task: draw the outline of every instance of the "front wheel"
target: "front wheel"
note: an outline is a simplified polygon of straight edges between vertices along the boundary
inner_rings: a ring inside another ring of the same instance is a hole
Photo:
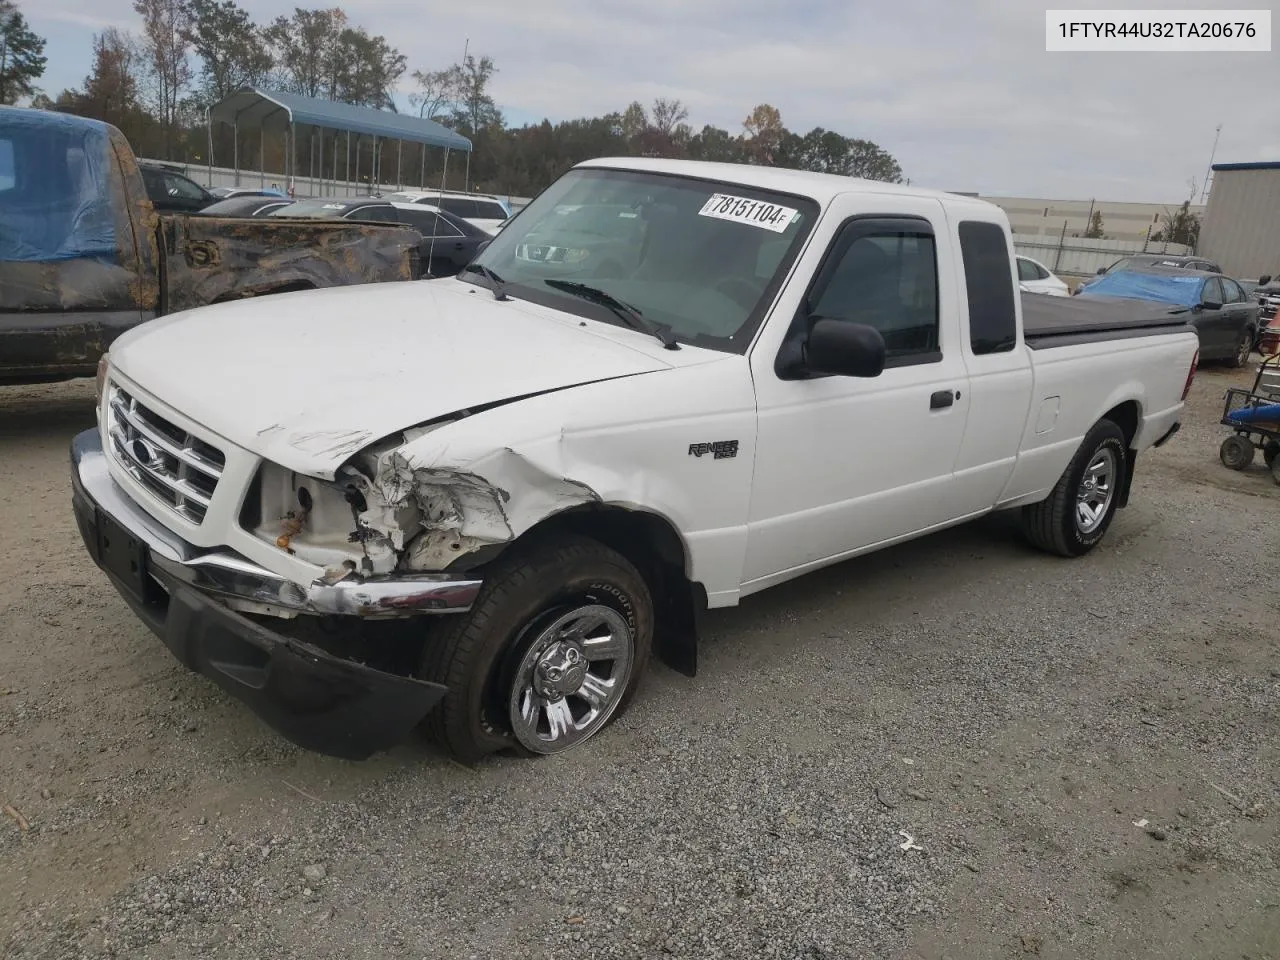
[[[1023,528],[1028,539],[1040,549],[1067,557],[1078,557],[1088,552],[1102,540],[1113,518],[1118,505],[1118,494],[1128,469],[1128,454],[1124,434],[1114,422],[1103,419],[1093,426],[1048,498],[1023,509]]]
[[[470,763],[499,750],[512,749],[529,754],[558,754],[584,743],[624,709],[634,693],[650,656],[654,622],[653,605],[647,582],[625,557],[592,539],[565,536],[505,555],[485,576],[485,585],[471,613],[445,619],[427,642],[418,676],[450,688],[427,722],[431,736],[455,758]]]

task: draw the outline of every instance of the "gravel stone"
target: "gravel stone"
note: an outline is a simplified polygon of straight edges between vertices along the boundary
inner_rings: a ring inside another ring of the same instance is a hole
[[[1216,461],[1222,391],[1252,376],[1206,367],[1193,389],[1193,414],[1170,445],[1142,456],[1130,505],[1094,554],[1069,563],[1027,550],[1009,517],[994,517],[827,569],[708,616],[696,680],[655,664],[627,714],[574,755],[531,760],[500,756],[463,769],[416,741],[360,764],[314,756],[288,744],[217,687],[174,661],[86,558],[65,500],[67,440],[93,421],[91,381],[0,392],[0,615],[6,640],[0,650],[0,784],[32,823],[25,835],[0,814],[0,955],[9,960],[222,960],[247,956],[297,960],[536,957],[551,960],[1018,956],[1028,944],[1045,956],[1164,956],[1280,956],[1274,916],[1280,882],[1274,743],[1280,742],[1274,665],[1280,657],[1275,591],[1223,589],[1273,562],[1280,501],[1262,471],[1229,472]],[[1182,828],[1165,845],[1142,841],[1132,820],[1180,811]],[[926,851],[900,850],[904,830]]]

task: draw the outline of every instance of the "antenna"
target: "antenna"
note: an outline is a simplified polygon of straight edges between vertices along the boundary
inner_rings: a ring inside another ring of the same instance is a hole
[[[1211,185],[1212,177],[1212,169],[1222,127],[1221,123],[1216,126],[1215,136],[1204,183],[1204,187],[1201,196],[1201,203],[1204,203],[1208,194]]]

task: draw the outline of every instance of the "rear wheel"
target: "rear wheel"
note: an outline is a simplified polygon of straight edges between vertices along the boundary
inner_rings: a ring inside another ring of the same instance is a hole
[[[1242,470],[1248,467],[1253,461],[1255,454],[1254,444],[1247,438],[1234,433],[1224,440],[1220,448],[1220,458],[1225,467],[1234,470]]]
[[[1245,366],[1253,349],[1255,336],[1251,329],[1245,329],[1241,334],[1234,353],[1230,363],[1232,367],[1239,368]]]
[[[1047,499],[1023,508],[1023,528],[1029,540],[1040,549],[1068,557],[1084,555],[1100,542],[1108,529],[1118,505],[1118,492],[1128,469],[1128,453],[1123,432],[1114,422],[1105,419],[1095,423]]]
[[[485,586],[470,613],[445,620],[427,642],[419,675],[426,680],[444,684],[450,689],[427,722],[432,737],[459,761],[472,762],[504,748],[532,754],[556,754],[574,748],[598,732],[627,705],[649,660],[653,631],[653,606],[647,582],[625,557],[595,541],[580,537],[561,537],[503,557],[485,577]]]

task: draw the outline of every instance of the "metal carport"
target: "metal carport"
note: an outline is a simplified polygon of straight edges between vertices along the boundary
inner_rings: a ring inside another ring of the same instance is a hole
[[[285,136],[285,173],[291,188],[297,177],[297,130],[299,126],[312,128],[309,168],[314,191],[316,186],[315,165],[315,133],[319,133],[319,150],[323,172],[324,130],[334,130],[332,173],[335,189],[338,152],[338,133],[346,132],[346,164],[344,171],[348,193],[352,181],[350,151],[352,133],[373,138],[373,168],[370,172],[370,186],[377,186],[382,171],[378,140],[394,140],[399,144],[397,155],[397,183],[403,186],[400,165],[404,141],[444,148],[446,168],[449,151],[462,151],[467,155],[468,181],[471,140],[432,120],[333,101],[323,100],[280,91],[246,87],[212,105],[207,112],[210,171],[213,166],[213,132],[215,124],[230,125],[234,131],[234,164],[238,184],[240,129],[257,129],[261,132],[259,143],[259,168],[265,167],[265,143],[268,132],[277,131]],[[426,153],[423,149],[420,185],[424,187]],[[359,155],[357,151],[355,182],[359,181]]]

